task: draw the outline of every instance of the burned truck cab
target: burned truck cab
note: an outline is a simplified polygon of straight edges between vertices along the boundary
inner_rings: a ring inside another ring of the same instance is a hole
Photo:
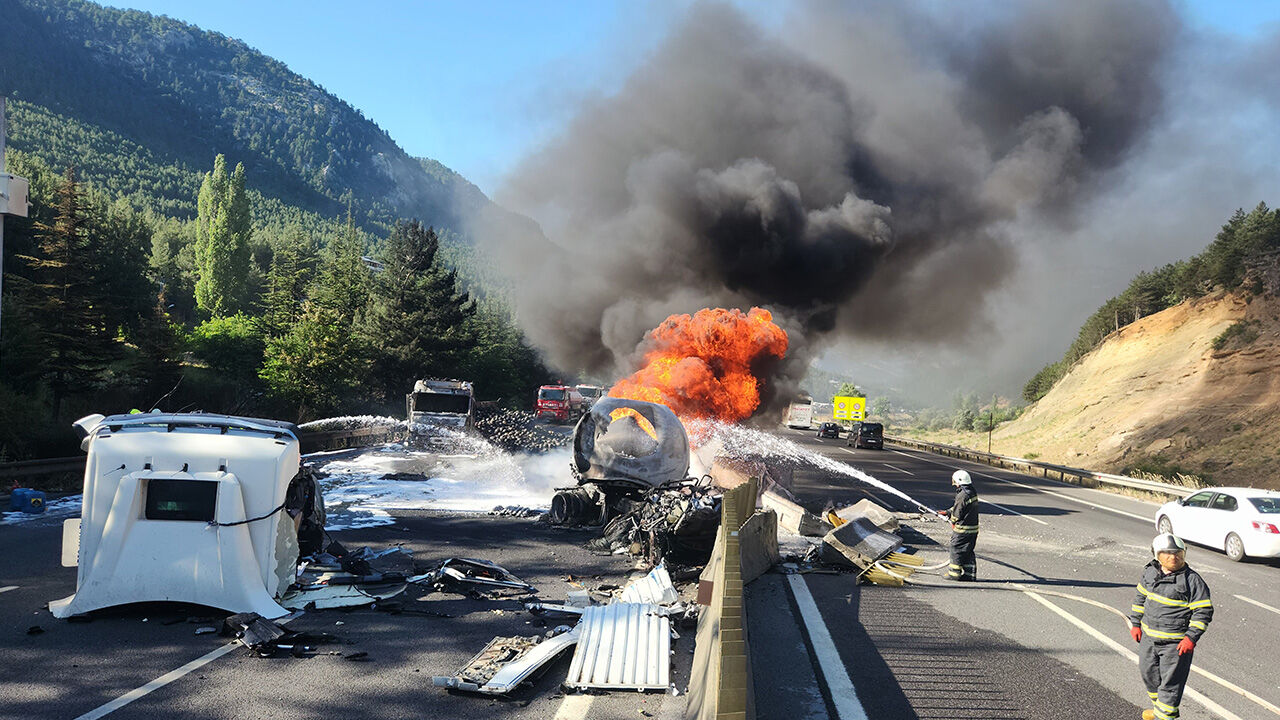
[[[412,392],[406,395],[406,418],[409,424],[409,441],[411,445],[438,446],[449,444],[445,431],[461,433],[468,432],[474,428],[474,393],[472,382],[458,380],[425,379],[416,381]]]

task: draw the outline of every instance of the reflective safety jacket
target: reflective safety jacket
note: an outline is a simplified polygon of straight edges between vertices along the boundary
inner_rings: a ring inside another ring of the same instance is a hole
[[[1188,566],[1171,573],[1164,573],[1158,561],[1154,559],[1143,569],[1129,617],[1132,623],[1158,642],[1172,642],[1181,640],[1184,636],[1197,643],[1212,619],[1213,611],[1209,588],[1200,575]]]
[[[955,502],[952,508],[947,512],[952,524],[953,531],[960,534],[977,534],[979,530],[978,495],[971,485],[965,485],[958,488]]]

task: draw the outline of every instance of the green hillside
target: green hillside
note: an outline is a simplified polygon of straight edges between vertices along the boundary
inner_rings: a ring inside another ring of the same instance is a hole
[[[435,162],[409,157],[382,129],[346,103],[276,61],[231,38],[164,17],[108,8],[77,0],[0,0],[0,16],[6,21],[0,51],[0,94],[22,102],[12,120],[13,146],[42,158],[52,167],[80,164],[84,180],[124,196],[146,195],[147,204],[169,214],[192,216],[193,178],[218,152],[245,166],[253,191],[284,204],[332,218],[346,212],[348,199],[359,224],[387,228],[398,218],[415,217],[434,227],[460,227],[460,210],[487,203],[487,198],[462,177]]]
[[[237,41],[165,18],[70,0],[0,0],[0,94],[7,96],[8,170],[31,180],[31,218],[11,218],[5,224],[3,322],[0,338],[0,460],[70,454],[76,448],[68,420],[92,412],[113,413],[156,406],[304,420],[335,414],[399,414],[413,378],[439,376],[471,378],[480,398],[523,406],[547,372],[514,323],[502,286],[462,230],[461,218],[481,210],[515,224],[533,221],[495,207],[473,183],[434,160],[408,157],[384,132],[345,103]],[[377,273],[362,256],[380,260]]]

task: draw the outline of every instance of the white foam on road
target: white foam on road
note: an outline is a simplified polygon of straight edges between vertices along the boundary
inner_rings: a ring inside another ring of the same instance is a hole
[[[517,506],[538,509],[548,509],[554,489],[573,484],[568,468],[570,455],[567,448],[544,454],[509,454],[478,438],[460,435],[448,454],[417,452],[394,446],[371,449],[358,455],[316,464],[327,513],[327,528],[331,530],[355,529],[393,524],[395,510],[428,510],[458,512],[488,512],[499,506]]]

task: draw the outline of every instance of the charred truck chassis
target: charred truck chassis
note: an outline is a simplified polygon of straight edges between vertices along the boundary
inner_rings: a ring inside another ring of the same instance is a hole
[[[688,480],[689,444],[683,425],[668,407],[648,402],[608,397],[599,400],[575,427],[571,468],[579,486],[559,490],[553,498],[548,520],[559,525],[604,526],[602,537],[591,543],[596,549],[612,551],[625,550],[634,555],[645,555],[654,565],[667,557],[679,564],[699,564],[710,554],[719,520],[719,491]]]

